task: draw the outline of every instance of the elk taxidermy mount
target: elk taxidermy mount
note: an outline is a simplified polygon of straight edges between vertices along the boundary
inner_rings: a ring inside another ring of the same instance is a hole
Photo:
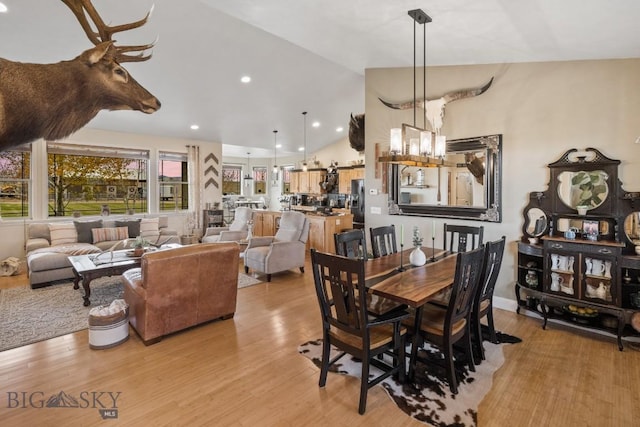
[[[60,0],[71,10],[94,47],[83,52],[74,59],[51,64],[20,63],[0,58],[0,152],[40,138],[47,140],[58,140],[66,137],[83,127],[102,110],[135,110],[150,114],[158,110],[161,104],[159,100],[133,79],[120,64],[126,62],[139,62],[148,60],[151,56],[144,53],[153,47],[154,43],[131,46],[116,46],[112,37],[116,33],[141,27],[146,23],[153,9],[142,19],[128,24],[116,25],[106,25],[89,0]]]
[[[431,127],[431,130],[439,134],[442,127],[445,113],[445,104],[458,100],[477,96],[482,94],[488,90],[492,84],[494,78],[492,77],[489,82],[479,88],[459,90],[450,92],[439,98],[430,100],[420,99],[403,103],[396,104],[388,102],[380,98],[379,99],[382,103],[388,107],[401,110],[412,109],[416,106],[425,110],[425,116]]]

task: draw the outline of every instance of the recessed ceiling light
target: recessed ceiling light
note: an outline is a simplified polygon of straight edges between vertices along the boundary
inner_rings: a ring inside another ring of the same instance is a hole
[[[8,10],[7,6],[2,3],[0,3],[0,13],[6,13]]]
[[[241,82],[243,83],[247,83],[251,82],[251,77],[249,76],[244,76],[241,78]]]
[[[344,130],[343,127],[337,127],[336,130],[336,132],[342,132]]]
[[[312,127],[316,128],[320,126],[320,123],[317,121],[316,121],[312,123]]]
[[[299,147],[298,151],[304,151],[304,147]]]
[[[274,147],[278,148],[282,148],[282,144],[278,144]]]
[[[191,130],[197,130],[199,129],[199,125],[195,124],[194,124],[190,126]]]

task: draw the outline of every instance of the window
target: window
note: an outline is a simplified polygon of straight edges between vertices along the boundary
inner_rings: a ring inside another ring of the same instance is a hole
[[[159,152],[159,191],[160,211],[175,210],[188,210],[188,171],[187,154],[177,153]]]
[[[6,218],[29,217],[30,170],[31,148],[30,144],[22,148],[0,152],[0,216]]]
[[[242,167],[238,165],[223,165],[222,172],[222,191],[224,195],[237,195],[241,194]]]
[[[292,165],[290,166],[284,166],[282,169],[282,194],[290,194],[291,192],[291,173],[294,167]]]
[[[49,142],[47,146],[48,168],[48,200],[49,204],[48,211],[49,216],[98,215],[106,210],[116,214],[148,212],[147,191],[148,151],[54,143]]]
[[[267,168],[262,166],[257,167],[253,167],[254,194],[266,194],[267,180],[268,179],[267,172]]]

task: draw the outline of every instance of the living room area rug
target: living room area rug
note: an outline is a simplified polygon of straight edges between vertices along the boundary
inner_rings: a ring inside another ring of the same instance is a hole
[[[102,305],[108,305],[115,299],[123,298],[122,276],[114,276],[94,279],[91,283],[91,304],[88,308],[83,305],[84,289],[74,290],[71,281],[36,289],[25,286],[0,290],[0,351],[7,350],[75,332],[88,328],[89,309]],[[264,282],[243,273],[238,274],[238,288],[251,286]]]
[[[450,392],[444,368],[434,364],[417,364],[416,378],[413,384],[401,384],[391,377],[379,383],[398,407],[409,416],[428,425],[440,427],[447,426],[477,426],[477,408],[492,386],[493,374],[504,364],[503,345],[507,343],[519,343],[521,339],[502,333],[498,333],[498,345],[484,340],[486,359],[471,372],[465,367],[455,366],[459,381],[458,394],[454,395]],[[330,372],[361,378],[361,362],[347,354],[330,368]],[[320,369],[321,364],[322,346],[322,338],[304,343],[298,349],[299,353],[308,358]],[[442,359],[443,355],[437,348],[426,344],[423,351],[429,359]],[[332,346],[330,360],[340,353]],[[371,375],[377,375],[381,372],[371,365]],[[357,402],[358,396],[354,396],[354,410],[357,410]],[[332,381],[329,375],[327,383]]]

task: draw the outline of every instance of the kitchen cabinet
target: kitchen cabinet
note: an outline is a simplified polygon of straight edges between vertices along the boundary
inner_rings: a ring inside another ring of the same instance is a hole
[[[365,171],[364,167],[359,167],[357,168],[343,168],[338,170],[338,178],[339,188],[338,192],[344,194],[351,194],[351,181],[355,179],[364,179]]]
[[[311,171],[299,171],[291,172],[291,181],[290,183],[291,193],[316,194],[320,194],[324,192],[319,184],[325,179],[326,171],[324,170],[313,170]]]
[[[295,194],[300,193],[300,185],[299,181],[301,172],[291,172],[290,175],[290,193]]]
[[[253,210],[253,228],[252,232],[253,236],[274,236],[277,231],[279,220],[281,216],[281,212],[265,211],[257,211]]]
[[[321,183],[325,180],[326,172],[325,170],[317,171],[308,171],[308,193],[313,194],[320,194],[326,192],[321,188]]]
[[[346,194],[351,194],[351,189],[352,169],[339,169],[338,173],[339,193]]]

